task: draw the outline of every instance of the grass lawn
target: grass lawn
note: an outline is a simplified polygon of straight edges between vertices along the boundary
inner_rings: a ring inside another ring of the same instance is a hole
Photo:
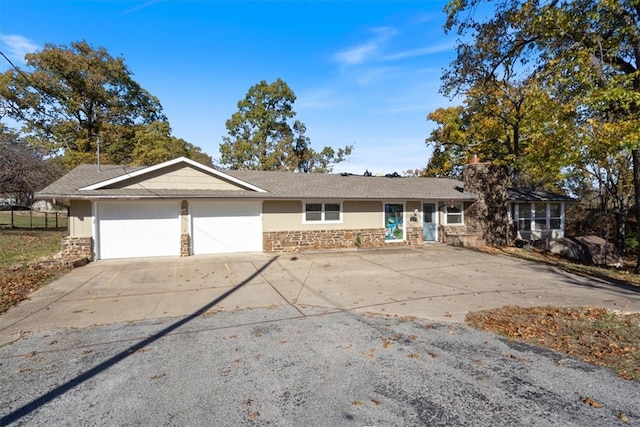
[[[27,263],[42,257],[53,255],[60,251],[61,238],[67,233],[60,231],[36,230],[0,230],[0,313],[4,312],[17,303],[27,298],[31,292],[65,274],[66,270],[51,271],[28,268]]]

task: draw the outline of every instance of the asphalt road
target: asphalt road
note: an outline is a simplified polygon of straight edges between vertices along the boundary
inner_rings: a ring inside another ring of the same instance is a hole
[[[514,342],[456,323],[439,323],[408,317],[376,315],[348,310],[307,310],[304,314],[291,305],[257,308],[116,324],[78,329],[60,329],[32,332],[12,344],[1,347],[0,425],[58,426],[135,425],[174,426],[236,426],[245,425],[320,426],[640,426],[640,383],[621,379],[608,370],[589,365],[568,357]]]

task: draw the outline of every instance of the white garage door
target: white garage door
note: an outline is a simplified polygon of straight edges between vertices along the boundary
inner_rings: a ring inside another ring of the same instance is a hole
[[[180,240],[179,201],[136,201],[134,202],[104,202],[98,204],[98,242],[99,258],[104,259],[161,256],[180,256]]]
[[[193,254],[206,254],[262,251],[262,236],[261,203],[257,201],[195,201],[190,204],[192,223]]]

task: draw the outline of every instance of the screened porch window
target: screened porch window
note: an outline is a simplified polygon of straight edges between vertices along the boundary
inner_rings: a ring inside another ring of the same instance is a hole
[[[536,203],[521,203],[517,205],[517,209],[518,229],[522,231],[534,231],[559,230],[563,230],[563,211],[561,203],[545,202],[540,202]]]
[[[550,216],[549,220],[550,222],[550,229],[555,230],[562,230],[562,208],[560,203],[549,203],[549,212]]]

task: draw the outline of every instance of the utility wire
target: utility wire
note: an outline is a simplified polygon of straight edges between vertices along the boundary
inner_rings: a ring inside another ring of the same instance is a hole
[[[2,51],[0,51],[0,55],[19,73],[20,73],[31,86],[33,86],[28,76],[19,68],[15,65],[13,63]]]

